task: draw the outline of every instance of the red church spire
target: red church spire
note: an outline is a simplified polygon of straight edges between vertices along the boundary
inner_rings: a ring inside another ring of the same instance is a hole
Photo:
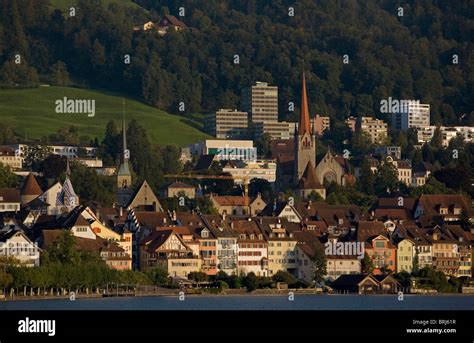
[[[306,88],[305,75],[303,71],[302,86],[302,99],[301,103],[300,116],[298,128],[298,134],[300,135],[304,135],[305,133],[312,134],[310,126],[310,118],[309,114],[307,97]]]

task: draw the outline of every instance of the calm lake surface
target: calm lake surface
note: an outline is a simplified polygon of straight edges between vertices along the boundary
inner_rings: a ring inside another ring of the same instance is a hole
[[[289,301],[288,296],[186,296],[185,301],[180,301],[177,296],[160,296],[117,298],[97,298],[77,299],[73,301],[64,299],[44,300],[0,301],[0,310],[146,310],[474,310],[474,296],[450,295],[425,296],[415,295],[405,295],[403,301],[399,301],[397,295],[366,296],[362,295],[300,295],[296,294],[293,301]]]

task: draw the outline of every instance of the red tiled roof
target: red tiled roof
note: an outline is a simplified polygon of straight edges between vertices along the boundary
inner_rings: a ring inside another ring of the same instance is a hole
[[[212,198],[221,206],[245,206],[245,197],[243,196],[214,196],[213,194]]]
[[[314,167],[313,166],[311,162],[312,161],[309,161],[303,174],[297,185],[297,189],[309,190],[312,189],[324,189],[324,188],[321,184],[317,178]]]
[[[395,208],[397,209],[389,208],[391,209],[383,208],[377,208],[375,211],[375,216],[377,219],[388,218],[395,219],[408,220],[412,219],[412,217],[410,211],[405,208]]]
[[[357,238],[359,242],[366,242],[379,235],[384,234],[387,230],[384,225],[383,222],[379,221],[359,221],[358,226],[357,234]]]
[[[0,203],[19,203],[20,201],[20,194],[18,190],[14,188],[0,188]]]
[[[0,146],[0,156],[14,156],[15,154],[15,150],[13,148],[5,146]]]
[[[435,216],[440,214],[439,209],[440,205],[448,208],[450,212],[449,214],[453,214],[451,209],[456,205],[468,213],[472,213],[473,210],[468,200],[464,196],[456,194],[434,194],[432,195],[424,195],[420,196],[419,201],[423,209],[423,214],[426,216]]]
[[[161,21],[160,21],[159,25],[162,26],[162,23],[166,18],[170,24],[174,26],[179,26],[177,27],[185,28],[187,27],[186,24],[175,17],[176,16],[170,15],[165,15]]]
[[[36,179],[32,173],[29,173],[22,187],[20,194],[23,195],[34,195],[38,196],[42,194],[43,192],[40,187]]]

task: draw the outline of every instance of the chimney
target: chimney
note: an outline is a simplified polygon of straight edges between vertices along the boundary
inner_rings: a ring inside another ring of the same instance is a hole
[[[123,207],[120,206],[119,209],[119,217],[122,217],[123,215]]]
[[[163,219],[163,224],[166,224],[167,223],[167,219],[165,216]]]
[[[222,214],[222,219],[225,220],[226,220],[226,214],[225,210]]]
[[[232,222],[230,224],[232,230],[234,227],[234,223]]]
[[[172,220],[175,221],[176,221],[177,217],[176,215],[176,211],[174,210],[173,209],[172,216]]]

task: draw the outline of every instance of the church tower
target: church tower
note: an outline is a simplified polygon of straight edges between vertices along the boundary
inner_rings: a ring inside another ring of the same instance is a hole
[[[316,166],[316,136],[313,129],[311,127],[306,88],[305,75],[303,72],[302,83],[302,96],[300,114],[298,129],[294,136],[294,174],[293,183],[297,184],[301,178],[309,162],[312,166]]]
[[[125,207],[127,206],[132,194],[131,183],[132,185],[132,178],[129,165],[129,152],[127,148],[126,137],[126,131],[125,116],[123,113],[122,138],[122,145],[123,149],[121,157],[121,162],[118,170],[117,177],[117,205],[121,207]]]

